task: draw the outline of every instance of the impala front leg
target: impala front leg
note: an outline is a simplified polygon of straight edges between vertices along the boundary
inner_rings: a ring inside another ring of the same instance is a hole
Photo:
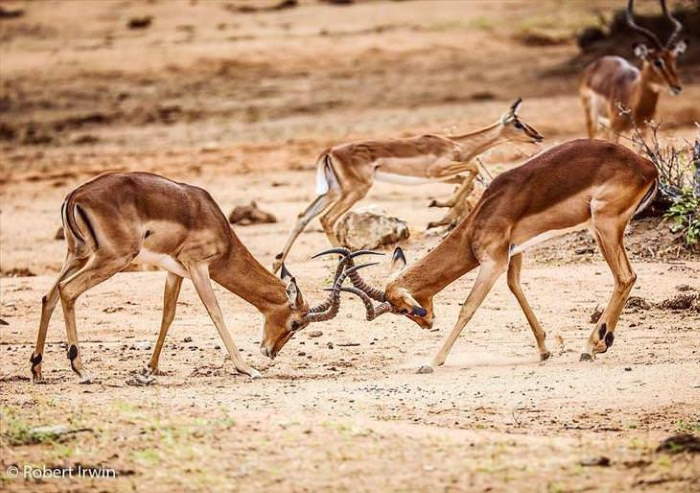
[[[161,325],[157,341],[150,361],[147,370],[148,374],[155,375],[160,375],[161,373],[158,368],[159,359],[166,335],[175,316],[177,301],[180,291],[183,278],[175,274],[169,272],[166,279],[166,283],[164,293],[164,305]]]
[[[207,264],[203,263],[189,267],[189,272],[196,290],[199,296],[206,308],[220,335],[236,369],[240,372],[249,375],[251,378],[256,379],[261,377],[260,373],[255,369],[249,366],[242,358],[225,323],[221,310],[212,288],[209,273],[209,268]]]
[[[418,373],[432,373],[435,367],[443,365],[450,351],[461,332],[470,320],[489,292],[497,279],[506,269],[507,261],[489,261],[489,263],[481,265],[476,281],[462,308],[458,319],[450,333],[445,339],[440,349],[434,357],[430,365],[424,365],[419,368]]]

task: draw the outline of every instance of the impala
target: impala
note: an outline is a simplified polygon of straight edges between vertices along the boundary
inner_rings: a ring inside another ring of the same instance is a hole
[[[595,353],[604,353],[613,344],[615,328],[622,309],[636,278],[628,260],[623,243],[623,233],[632,216],[651,202],[657,186],[657,171],[653,163],[618,144],[586,139],[561,144],[496,177],[473,210],[443,241],[418,262],[406,268],[405,257],[399,248],[393,256],[393,274],[384,290],[373,288],[365,283],[356,271],[350,276],[355,288],[342,288],[361,297],[365,303],[369,320],[386,313],[404,314],[425,329],[433,326],[433,297],[446,286],[478,266],[479,270],[475,283],[462,307],[457,321],[430,364],[422,367],[419,372],[426,373],[443,364],[456,339],[487,295],[499,276],[507,271],[508,286],[515,296],[533,332],[541,360],[551,356],[545,344],[545,333],[525,297],[520,284],[520,275],[524,250],[542,241],[565,232],[586,228],[592,232],[613,275],[615,286],[609,302],[586,343],[581,360],[591,360]],[[374,307],[372,299],[382,302]]]
[[[56,282],[42,299],[42,311],[36,346],[30,360],[33,380],[42,381],[41,365],[47,330],[53,311],[60,297],[64,313],[68,344],[68,356],[72,369],[84,380],[89,380],[81,362],[74,309],[76,299],[84,292],[109,278],[133,262],[155,265],[167,271],[161,327],[147,372],[157,374],[160,353],[168,330],[174,318],[177,300],[183,278],[191,279],[237,370],[254,378],[261,376],[242,359],[226,324],[211,284],[211,279],[255,306],[265,316],[260,352],[273,359],[294,333],[311,323],[330,319],[338,312],[340,286],[335,284],[327,300],[314,307],[309,307],[292,276],[284,268],[281,280],[265,269],[241,243],[212,197],[203,189],[147,173],[122,173],[102,175],[78,187],[68,195],[62,206],[62,217],[67,244],[66,259]],[[342,286],[344,265],[340,263],[335,279]]]
[[[682,89],[676,66],[677,57],[686,50],[686,41],[676,41],[682,28],[681,23],[669,13],[665,0],[660,1],[663,12],[669,21],[673,23],[674,30],[664,45],[652,31],[635,24],[634,19],[634,0],[629,0],[626,13],[628,25],[635,31],[647,38],[652,45],[648,46],[642,43],[635,44],[634,54],[642,60],[641,71],[620,56],[605,56],[595,61],[585,69],[579,89],[580,96],[584,109],[587,131],[590,138],[595,138],[599,124],[607,126],[609,140],[617,141],[619,134],[635,127],[644,130],[655,115],[660,91],[666,86],[673,95],[679,94]]]
[[[462,183],[451,200],[444,204],[433,204],[448,207],[460,202],[471,189],[470,185],[478,173],[478,168],[472,161],[474,157],[499,144],[510,141],[539,142],[544,138],[532,127],[519,119],[517,112],[523,100],[518,99],[498,121],[482,129],[462,135],[451,136],[425,135],[416,137],[381,141],[367,141],[339,145],[325,150],[317,160],[316,187],[317,197],[299,217],[281,253],[276,256],[272,272],[277,272],[287,256],[295,240],[313,218],[325,211],[320,220],[325,233],[332,245],[340,245],[333,228],[340,217],[367,194],[375,180],[411,185],[435,182]],[[467,177],[462,180],[461,173],[466,173]]]

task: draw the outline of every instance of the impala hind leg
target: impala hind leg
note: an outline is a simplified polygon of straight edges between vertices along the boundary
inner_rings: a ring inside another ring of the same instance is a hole
[[[626,221],[621,224],[619,219],[598,217],[594,214],[593,223],[595,236],[602,253],[612,272],[615,285],[609,302],[588,339],[581,357],[581,361],[592,360],[594,353],[605,353],[614,342],[614,332],[621,312],[632,288],[636,280],[636,275],[632,269],[626,254],[623,243],[623,235]]]
[[[591,139],[595,138],[597,130],[598,121],[597,115],[594,111],[593,105],[591,100],[592,96],[589,94],[581,94],[581,100],[584,111],[586,128],[588,136]]]
[[[91,380],[83,367],[79,350],[74,306],[78,297],[87,290],[108,279],[131,263],[138,252],[117,256],[98,251],[91,256],[80,270],[57,285],[63,309],[67,335],[68,349],[68,358],[74,372],[78,374],[82,382],[86,383]]]
[[[362,186],[349,191],[343,191],[339,198],[325,213],[320,220],[327,237],[333,246],[340,246],[340,242],[335,232],[335,225],[339,219],[359,201],[366,196],[370,188],[369,186]]]
[[[60,282],[80,269],[83,263],[81,260],[75,258],[69,253],[66,257],[64,264],[55,282],[48,292],[42,299],[42,309],[36,345],[34,351],[30,357],[32,378],[34,382],[38,383],[43,381],[41,366],[48,327],[51,318],[59,298],[59,292],[58,287]]]
[[[272,267],[273,273],[276,273],[284,262],[296,239],[304,230],[311,220],[320,214],[332,204],[337,201],[339,194],[332,189],[325,194],[319,195],[307,208],[303,213],[299,215],[296,223],[288,238],[286,243],[281,253],[277,254]]]
[[[452,227],[459,223],[461,219],[465,217],[471,210],[467,199],[474,189],[474,181],[477,175],[471,173],[464,181],[449,201],[453,204],[451,209],[443,218],[438,221],[428,223],[427,229],[445,225]]]
[[[164,292],[164,303],[161,326],[156,344],[150,361],[147,370],[149,374],[156,375],[160,374],[158,367],[159,358],[167,333],[175,315],[177,302],[181,287],[183,278],[175,274],[169,272],[167,276]]]
[[[187,267],[194,285],[197,292],[218,331],[221,338],[233,362],[236,369],[240,372],[249,375],[252,379],[260,378],[260,373],[245,362],[241,356],[225,323],[224,318],[212,288],[209,273],[209,269],[207,264],[203,263]]]
[[[465,302],[462,307],[458,319],[453,328],[443,342],[440,349],[434,357],[430,365],[425,365],[418,369],[418,373],[431,373],[434,367],[443,365],[450,351],[461,332],[470,320],[489,292],[498,278],[507,269],[507,259],[499,261],[490,260],[486,263],[482,263],[475,283]]]
[[[518,254],[511,257],[509,264],[507,277],[510,290],[515,296],[531,328],[536,341],[541,361],[547,360],[551,355],[545,344],[546,333],[537,319],[522,290],[520,279],[522,264],[522,254]]]

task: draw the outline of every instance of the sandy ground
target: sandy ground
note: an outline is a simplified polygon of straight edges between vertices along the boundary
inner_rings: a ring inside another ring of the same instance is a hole
[[[596,15],[582,2],[563,15],[523,2],[365,2],[345,9],[303,1],[301,7],[282,12],[239,14],[224,8],[237,2],[29,2],[27,17],[2,23],[3,120],[16,134],[2,145],[1,290],[0,367],[2,410],[1,486],[6,491],[172,491],[186,481],[191,491],[696,491],[700,486],[699,455],[657,453],[660,441],[677,432],[700,433],[700,312],[661,309],[661,301],[700,289],[700,258],[666,251],[661,260],[652,258],[646,245],[666,236],[668,224],[641,221],[627,233],[638,281],[631,294],[647,302],[624,309],[613,348],[590,364],[577,361],[595,307],[606,303],[613,285],[609,270],[598,252],[573,253],[591,242],[574,234],[528,254],[523,274],[526,293],[546,329],[553,358],[539,363],[532,334],[515,300],[501,279],[462,335],[445,366],[429,376],[415,374],[449,330],[475,277],[472,272],[437,295],[435,331],[423,331],[404,318],[386,316],[368,325],[358,300],[346,298],[336,319],[300,332],[272,363],[258,352],[261,318],[250,305],[218,288],[219,301],[244,357],[264,374],[256,382],[234,372],[213,326],[189,283],[185,284],[160,363],[165,374],[149,387],[131,386],[128,381],[147,363],[159,326],[164,272],[124,272],[85,294],[76,307],[83,360],[97,380],[79,386],[65,356],[63,319],[58,308],[50,328],[44,367],[47,385],[34,385],[27,378],[42,296],[52,283],[64,255],[64,241],[54,240],[63,196],[84,179],[106,170],[151,170],[207,188],[225,211],[254,199],[279,218],[279,223],[235,229],[254,255],[268,267],[297,215],[313,197],[311,165],[323,146],[352,138],[474,128],[492,122],[518,94],[527,97],[522,115],[554,144],[580,135],[583,124],[575,93],[575,76],[543,77],[548,68],[561,66],[577,52],[572,42],[549,47],[526,47],[513,39],[520,29],[564,25],[573,28]],[[432,197],[444,197],[452,190],[447,184],[413,188],[379,184],[364,201],[410,221],[411,237],[403,246],[411,262],[440,241],[423,229],[443,211],[424,207]],[[288,263],[307,298],[320,299],[333,267],[332,261],[308,259],[327,244],[316,223],[300,237]],[[700,88],[691,70],[683,97],[663,100],[661,115],[668,124],[665,140],[693,137]],[[118,478],[17,479],[10,467],[112,467]],[[493,174],[513,166],[538,149],[525,145],[500,147],[484,159]],[[27,437],[29,428],[61,424],[81,432],[59,437]],[[130,16],[154,15],[153,27],[141,32],[123,28]],[[389,269],[385,261],[366,276],[380,286]],[[584,465],[601,457],[611,459],[608,467]],[[610,2],[593,2],[607,12]]]

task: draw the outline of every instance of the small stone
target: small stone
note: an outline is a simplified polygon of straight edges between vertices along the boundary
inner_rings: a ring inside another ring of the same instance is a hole
[[[192,342],[192,337],[188,336],[183,339],[183,342],[187,343]]]
[[[314,330],[309,333],[309,337],[311,338],[315,338],[320,337],[323,335],[323,332],[319,330]]]

